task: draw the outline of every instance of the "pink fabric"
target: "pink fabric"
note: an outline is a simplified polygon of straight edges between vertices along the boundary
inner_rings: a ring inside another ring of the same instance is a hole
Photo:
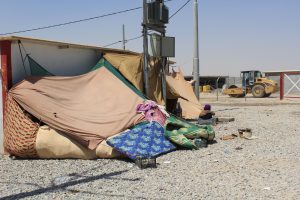
[[[139,104],[138,105],[136,109],[137,112],[140,113],[144,114],[146,120],[152,122],[150,121],[155,121],[159,123],[163,126],[164,126],[166,119],[166,117],[164,113],[163,113],[155,102],[148,100],[143,103]]]

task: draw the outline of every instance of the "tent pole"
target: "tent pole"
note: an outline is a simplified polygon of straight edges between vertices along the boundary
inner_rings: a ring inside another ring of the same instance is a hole
[[[166,75],[166,71],[168,71],[167,67],[168,68],[169,67],[168,64],[168,58],[166,57],[162,57],[163,62],[162,71],[162,89],[163,97],[165,105],[166,107],[167,103],[167,92]],[[160,48],[160,53],[162,53],[162,37],[165,37],[166,35],[166,31],[164,27],[162,34],[161,32],[161,38],[160,43],[161,41]],[[160,3],[164,4],[164,1],[163,0],[159,0]]]
[[[166,87],[166,67],[168,63],[167,64],[167,59],[168,58],[164,57],[162,59],[162,92],[165,105],[167,104],[167,100]],[[164,32],[160,35],[163,37],[165,37],[165,32]],[[161,48],[160,53],[162,50],[162,37],[161,40],[161,46],[160,44]]]
[[[143,0],[143,48],[144,62],[143,66],[144,84],[144,90],[147,97],[149,97],[149,91],[148,74],[148,37],[148,33],[146,25],[147,19],[147,9],[146,11],[147,0]]]

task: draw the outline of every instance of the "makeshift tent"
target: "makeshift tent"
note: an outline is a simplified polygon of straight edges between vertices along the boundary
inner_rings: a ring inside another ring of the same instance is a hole
[[[190,83],[185,80],[183,75],[181,71],[176,72],[174,71],[172,72],[166,76],[167,86],[167,98],[170,99],[178,99],[178,103],[179,103],[182,109],[182,117],[186,119],[198,119],[199,115],[201,115],[203,109],[201,105],[195,95],[193,91],[193,89]]]
[[[126,129],[142,121],[144,116],[136,113],[135,109],[138,104],[144,102],[142,98],[125,84],[125,81],[116,76],[116,71],[112,66],[106,65],[102,60],[98,62],[99,69],[95,70],[83,75],[71,77],[29,77],[11,89],[9,93],[24,109],[41,121],[56,129],[64,132],[84,146],[94,150],[101,141]]]
[[[57,77],[53,76],[47,77],[29,77],[10,90],[6,104],[6,110],[4,130],[5,134],[4,143],[6,149],[8,153],[21,157],[58,158],[73,158],[92,159],[97,157],[104,158],[120,157],[119,153],[105,143],[105,140],[115,136],[128,128],[136,128],[136,124],[143,126],[144,116],[136,112],[137,105],[144,101],[147,98],[116,69],[118,68],[113,66],[103,57],[87,74],[71,77]],[[166,134],[169,130],[165,132],[166,136],[179,145],[177,135],[189,136],[192,134],[193,138],[200,137],[209,140],[207,136],[208,132],[195,125],[190,129],[186,125],[182,126],[175,126],[179,129],[172,129],[176,134]],[[49,126],[49,130],[46,130],[39,126],[44,123]],[[177,122],[181,124],[185,122],[177,118]],[[43,74],[44,70],[37,70]],[[166,152],[172,149],[160,151]],[[36,119],[31,118],[32,114]],[[181,96],[185,96],[182,92]]]

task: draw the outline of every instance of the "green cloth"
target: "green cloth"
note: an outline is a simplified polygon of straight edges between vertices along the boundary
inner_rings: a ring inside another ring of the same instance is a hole
[[[53,74],[49,72],[38,63],[29,56],[28,55],[28,60],[30,67],[31,75],[34,76],[53,76]]]
[[[205,139],[209,141],[213,140],[215,136],[215,133],[212,126],[210,125],[205,125],[199,126],[185,121],[180,119],[173,116],[172,116],[167,119],[165,127],[165,136],[170,140],[176,144],[183,147],[190,149],[198,149],[199,147],[197,144],[197,140],[194,139],[202,138],[200,139]]]

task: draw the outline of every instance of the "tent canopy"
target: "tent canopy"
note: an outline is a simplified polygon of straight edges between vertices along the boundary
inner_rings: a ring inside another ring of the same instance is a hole
[[[142,115],[136,113],[136,106],[144,100],[141,93],[127,82],[118,71],[102,58],[97,64],[97,69],[86,74],[78,76],[68,77],[51,76],[47,77],[29,77],[12,88],[9,93],[24,109],[33,115],[38,119],[54,128],[62,131],[85,146],[94,149],[103,139],[116,134],[138,123],[143,119]]]
[[[186,81],[181,71],[179,69],[179,72],[175,72],[175,71],[166,76],[167,86],[167,98],[172,99],[178,99],[178,103],[179,102],[182,109],[182,117],[186,119],[197,119],[203,110],[202,106],[201,105],[195,95],[192,88],[191,84]]]
[[[126,79],[126,82],[130,82],[136,89],[143,93],[143,62],[143,58],[142,54],[134,54],[111,52],[106,52],[103,56],[105,58],[103,61],[107,65],[111,66],[117,70],[115,70],[120,74],[119,78]],[[159,76],[160,72],[161,65],[157,60],[152,59],[148,67],[149,85],[149,94],[148,98],[155,101],[160,105],[164,105],[165,103],[162,96],[162,87],[161,76]],[[49,72],[38,63],[30,56],[28,56],[31,71],[31,75],[36,76],[52,76],[55,75]],[[98,64],[90,69],[92,70],[97,68]]]

